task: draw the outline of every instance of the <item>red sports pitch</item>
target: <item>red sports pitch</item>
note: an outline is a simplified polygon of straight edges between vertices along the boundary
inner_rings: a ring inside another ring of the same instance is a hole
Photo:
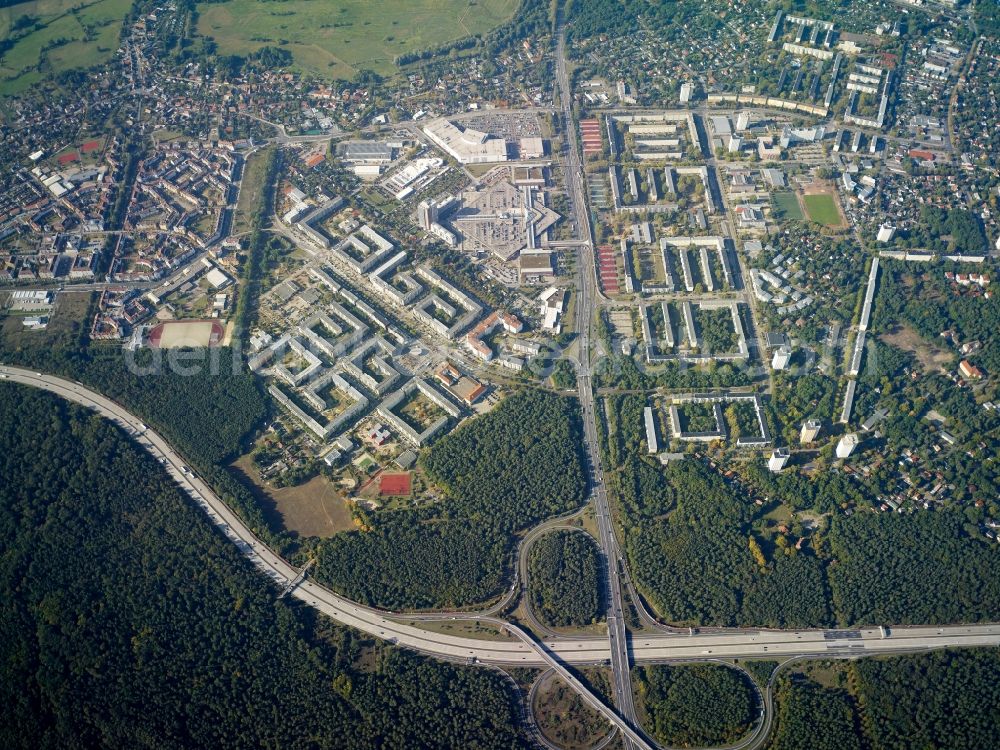
[[[410,496],[412,489],[411,475],[408,473],[396,473],[392,474],[384,473],[379,477],[379,492],[381,496]]]
[[[146,338],[149,346],[153,348],[198,348],[218,346],[224,337],[225,329],[224,325],[218,321],[210,320],[192,320],[188,321],[171,321],[158,324],[149,331]]]

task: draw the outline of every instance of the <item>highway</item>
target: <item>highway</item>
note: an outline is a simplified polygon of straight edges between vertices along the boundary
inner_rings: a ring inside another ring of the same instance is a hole
[[[581,242],[577,265],[577,293],[575,326],[577,331],[578,389],[584,428],[584,445],[590,473],[590,490],[598,525],[599,541],[605,559],[608,642],[615,704],[628,726],[634,730],[638,728],[630,676],[630,662],[628,636],[625,626],[619,575],[624,566],[614,533],[600,456],[594,395],[591,378],[591,327],[598,293],[593,241],[585,191],[584,179],[572,110],[572,91],[567,71],[565,21],[560,11],[556,60],[556,73],[563,133],[563,160],[569,200],[575,219],[577,235]],[[625,732],[624,743],[626,750],[650,745],[644,738]]]

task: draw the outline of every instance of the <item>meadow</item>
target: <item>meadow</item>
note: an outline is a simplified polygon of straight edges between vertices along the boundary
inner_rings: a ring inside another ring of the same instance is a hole
[[[118,47],[122,21],[132,4],[130,0],[33,0],[0,9],[0,96],[21,93],[51,75],[72,69],[87,68],[110,59]]]
[[[519,4],[517,0],[388,0],[376,3],[369,0],[338,0],[334,2],[317,2],[313,0],[229,0],[229,2],[199,4],[198,32],[216,41],[220,53],[246,56],[265,46],[281,47],[292,53],[294,69],[328,78],[349,79],[363,68],[385,75],[394,73],[396,56],[433,47],[475,34],[484,34],[512,17]]]

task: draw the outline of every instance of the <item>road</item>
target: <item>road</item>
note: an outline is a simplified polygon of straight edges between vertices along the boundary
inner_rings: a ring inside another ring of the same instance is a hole
[[[578,390],[584,429],[584,445],[589,471],[589,487],[598,525],[598,539],[605,559],[608,641],[615,705],[632,730],[638,729],[630,676],[630,661],[628,635],[625,628],[621,586],[619,575],[624,566],[614,533],[600,456],[591,363],[591,331],[597,295],[597,282],[592,232],[584,189],[584,178],[572,109],[572,92],[567,69],[565,21],[560,11],[556,57],[556,81],[558,86],[563,139],[563,161],[569,201],[575,220],[577,239],[581,240],[579,256],[577,262],[577,294],[575,327],[577,332]],[[623,739],[626,750],[648,744],[643,737],[640,742],[627,731]]]

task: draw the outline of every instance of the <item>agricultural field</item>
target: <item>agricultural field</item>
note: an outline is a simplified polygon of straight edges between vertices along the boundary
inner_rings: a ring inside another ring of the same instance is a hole
[[[804,195],[803,201],[810,220],[828,227],[840,227],[843,223],[834,195],[823,193]]]
[[[131,6],[130,0],[96,0],[81,3],[77,0],[35,0],[0,9],[0,96],[21,93],[50,75],[73,69],[88,68],[112,58],[118,46],[122,21]]]
[[[224,3],[203,3],[198,6],[200,33],[213,38],[222,54],[248,55],[265,46],[278,46],[292,54],[294,67],[303,72],[326,77],[349,79],[363,68],[385,75],[394,72],[396,56],[433,47],[475,34],[483,34],[511,18],[518,5],[517,0],[389,0],[379,3],[357,0],[330,3],[299,0],[277,3],[260,0],[230,0]]]

